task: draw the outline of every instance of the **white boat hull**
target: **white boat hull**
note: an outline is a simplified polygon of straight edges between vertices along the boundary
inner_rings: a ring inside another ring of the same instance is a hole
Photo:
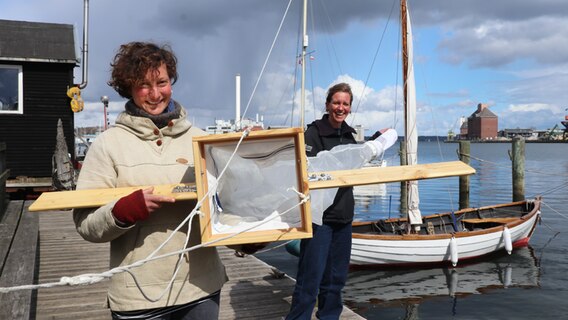
[[[353,238],[351,258],[351,264],[356,265],[413,265],[441,263],[447,263],[451,262],[452,251],[451,246],[452,237],[454,237],[457,250],[457,261],[478,257],[505,249],[506,241],[504,236],[505,228],[509,228],[511,244],[515,247],[526,245],[538,220],[539,212],[535,214],[527,215],[525,219],[520,218],[513,222],[490,228],[481,230],[429,235],[371,235],[354,233]]]

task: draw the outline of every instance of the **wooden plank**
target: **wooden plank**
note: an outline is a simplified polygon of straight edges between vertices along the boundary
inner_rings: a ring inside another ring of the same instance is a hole
[[[394,182],[439,178],[455,176],[471,175],[475,173],[475,169],[460,161],[444,162],[406,166],[400,166],[382,167],[314,173],[317,177],[325,174],[329,176],[330,180],[309,181],[309,189],[315,190],[319,189]],[[149,186],[134,187],[67,191],[57,192],[44,192],[28,209],[33,212],[37,211],[60,210],[78,208],[98,207],[138,190]],[[175,192],[175,188],[195,190],[195,184],[169,184],[165,185],[154,186],[156,194],[172,196],[178,201],[197,199],[197,193],[193,191]]]
[[[86,273],[100,273],[109,269],[110,250],[109,243],[92,243],[82,239],[75,229],[72,217],[65,210],[48,214],[34,214],[40,218],[40,246],[38,283],[58,282],[62,276],[74,276]],[[83,319],[104,320],[111,319],[110,311],[106,305],[107,291],[109,281],[102,282],[86,286],[61,286],[50,288],[42,288],[37,290],[36,319]]]
[[[30,205],[27,201],[21,213],[21,217],[16,232],[0,277],[0,287],[7,287],[30,284],[33,283],[36,269],[36,256],[38,243],[39,227],[39,221],[38,216],[27,212],[26,207]],[[33,299],[33,291],[29,290],[21,290],[5,293],[0,293],[0,313],[8,319],[29,319],[32,312],[31,307]]]
[[[2,220],[0,220],[0,276],[2,273],[3,267],[8,255],[15,233],[17,229],[18,223],[24,202],[22,201],[9,201],[5,214]]]
[[[294,280],[288,276],[277,278],[272,275],[272,267],[253,256],[237,257],[231,249],[224,247],[218,247],[219,254],[230,279],[221,290],[220,313],[219,320],[248,319],[272,319],[279,320],[286,315],[290,307],[291,296],[294,288]],[[38,216],[40,220],[40,258],[38,283],[56,281],[63,276],[72,276],[85,273],[97,273],[108,270],[109,256],[109,243],[91,243],[84,240],[77,234],[71,216],[65,212],[61,211]],[[82,319],[105,320],[110,319],[110,312],[106,305],[106,292],[109,282],[105,281],[92,285],[84,286],[44,288],[38,290],[36,319]],[[364,319],[345,307],[340,319]],[[91,262],[94,257],[101,263],[96,266]],[[75,256],[75,261],[71,264],[67,256]],[[82,267],[82,272],[74,273],[77,267]],[[62,251],[69,255],[64,257]]]
[[[55,192],[43,192],[34,203],[30,206],[29,211],[34,212],[38,211],[59,210],[78,208],[83,208],[98,207],[120,198],[140,189],[144,189],[151,186],[138,186],[134,187],[130,187],[99,189],[79,190]],[[154,186],[154,194],[170,196],[178,200],[185,200],[196,199],[197,195],[195,191],[195,184],[188,184],[181,183],[177,184],[171,184]]]
[[[476,218],[472,218],[470,219],[463,219],[462,222],[465,223],[477,224],[486,223],[492,223],[505,224],[519,220],[519,218],[482,218],[478,219]]]
[[[338,187],[343,187],[384,183],[407,181],[440,178],[455,176],[470,175],[475,173],[475,169],[460,161],[453,161],[449,162],[444,162],[402,166],[380,167],[373,167],[361,169],[350,170],[334,171],[319,173],[314,173],[317,178],[323,175],[329,175],[329,180],[310,181],[309,186],[310,190]]]

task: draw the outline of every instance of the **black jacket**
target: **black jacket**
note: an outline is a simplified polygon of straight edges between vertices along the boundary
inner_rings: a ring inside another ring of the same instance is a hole
[[[304,134],[306,146],[306,153],[308,157],[312,157],[322,150],[329,150],[338,145],[345,144],[353,144],[357,143],[354,137],[356,131],[343,121],[341,128],[337,129],[331,127],[327,113],[319,120],[317,120],[308,125],[307,129]],[[354,215],[354,200],[352,187],[346,187],[344,188],[339,188],[334,200],[333,204],[324,211],[323,218],[323,223],[352,223]]]

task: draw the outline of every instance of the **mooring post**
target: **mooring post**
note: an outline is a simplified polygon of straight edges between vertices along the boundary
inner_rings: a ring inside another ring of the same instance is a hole
[[[525,184],[524,180],[525,162],[525,142],[524,138],[520,137],[515,137],[512,142],[512,177],[513,201],[521,201],[525,199]]]
[[[400,185],[400,211],[401,213],[406,214],[408,210],[408,194],[407,190],[408,182],[404,181],[402,181]],[[407,141],[404,140],[400,141],[400,165],[403,166],[408,164],[407,161],[406,142]]]
[[[469,207],[470,179],[469,175],[459,176],[459,208],[464,209]],[[470,163],[470,141],[459,141],[459,159],[463,162],[469,165]]]

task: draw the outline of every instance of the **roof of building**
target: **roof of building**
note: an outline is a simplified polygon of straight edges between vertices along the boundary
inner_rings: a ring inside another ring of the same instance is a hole
[[[33,22],[4,20],[0,20],[0,60],[27,61],[53,62],[66,63],[77,63],[77,56],[75,48],[73,26],[66,24],[45,23]]]
[[[483,108],[481,111],[477,110],[473,113],[472,113],[470,117],[487,118],[497,118],[498,116],[487,108]]]

